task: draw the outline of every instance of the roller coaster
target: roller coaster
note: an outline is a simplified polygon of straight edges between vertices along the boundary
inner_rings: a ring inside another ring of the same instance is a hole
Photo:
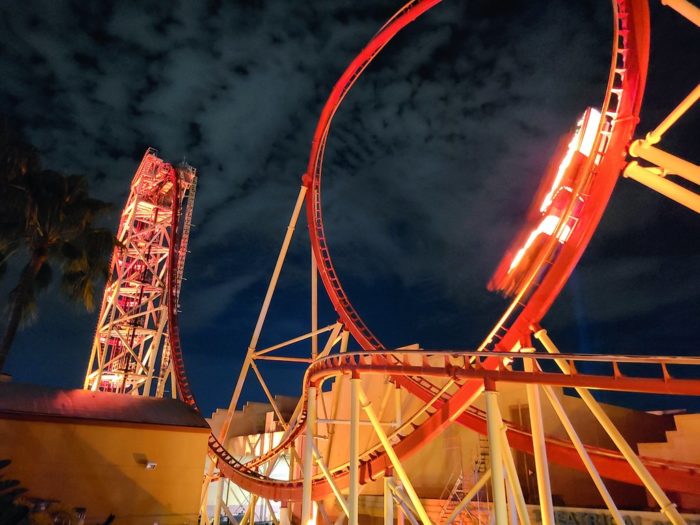
[[[680,368],[698,369],[700,358],[562,354],[540,324],[584,252],[597,227],[620,175],[634,179],[700,213],[700,196],[687,186],[700,184],[699,168],[656,147],[664,132],[700,98],[700,86],[696,87],[647,138],[634,140],[648,69],[650,34],[649,8],[645,0],[613,0],[612,57],[606,90],[600,108],[588,108],[574,130],[564,137],[536,196],[526,224],[489,282],[489,289],[503,293],[510,301],[503,314],[474,351],[433,351],[388,349],[372,332],[351,303],[333,263],[323,221],[321,187],[324,155],[332,120],[346,95],[375,57],[404,28],[440,2],[436,0],[414,0],[407,3],[384,24],[342,74],[327,98],[313,136],[308,165],[223,427],[209,438],[210,463],[203,489],[203,520],[207,521],[205,499],[209,483],[225,477],[258,499],[301,503],[301,524],[313,523],[314,503],[332,494],[351,525],[358,523],[360,486],[383,475],[388,479],[384,523],[393,523],[394,501],[414,523],[432,523],[401,464],[454,423],[489,437],[490,467],[475,487],[490,481],[495,524],[507,524],[506,487],[514,493],[520,521],[529,523],[522,493],[518,494],[510,448],[534,455],[542,524],[554,524],[547,465],[553,463],[588,472],[616,524],[625,522],[602,479],[615,480],[645,486],[666,520],[678,525],[686,522],[665,492],[700,495],[700,465],[637,456],[588,389],[700,396],[700,380],[683,378],[675,373]],[[275,346],[258,350],[258,342],[301,208],[305,207],[312,254],[312,325],[309,333]],[[281,440],[268,451],[244,463],[226,450],[224,443],[246,379],[251,371],[257,376],[284,430]],[[184,251],[176,238],[183,212],[181,198],[171,198],[171,236],[167,261],[167,333],[171,371],[181,400],[197,408],[188,380],[178,330],[177,301]],[[282,415],[255,362],[276,359],[308,363],[299,404],[288,422]],[[386,434],[362,385],[362,377],[379,376],[421,401],[422,407]],[[614,443],[616,451],[583,444],[553,392],[553,386],[574,388]],[[331,464],[329,447],[316,446],[319,429],[342,428],[334,418],[341,393],[340,377],[349,382],[350,419],[342,427],[350,433],[347,461]],[[499,383],[526,384],[532,430],[502,419],[497,400]],[[570,440],[557,439],[543,435],[539,393],[544,392],[559,416]],[[319,329],[317,311],[318,275],[339,320]],[[291,471],[289,480],[274,479],[269,473],[282,456],[295,457],[301,467],[298,475]],[[274,357],[276,351],[300,341],[312,341],[310,358]],[[362,451],[358,444],[359,413],[364,410],[377,437]],[[332,417],[318,418],[318,400],[324,390],[334,396]],[[671,6],[697,25],[697,10],[687,2],[673,1]],[[607,372],[596,374],[579,372],[581,363],[603,363]],[[180,179],[172,174],[168,191],[181,196]],[[444,523],[452,523],[469,500],[468,496]],[[645,365],[643,376],[627,372],[637,365]],[[473,406],[484,395],[486,411]],[[348,351],[351,337],[362,351]],[[252,510],[244,515],[244,522],[253,523]],[[319,349],[320,338],[328,335],[326,345]]]

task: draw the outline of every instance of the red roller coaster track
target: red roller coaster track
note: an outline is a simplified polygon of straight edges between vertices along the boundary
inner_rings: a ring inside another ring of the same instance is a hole
[[[455,421],[470,429],[486,434],[485,414],[470,406],[489,373],[499,380],[508,380],[508,370],[503,370],[502,360],[491,352],[480,363],[478,371],[470,369],[465,359],[461,372],[449,363],[430,371],[406,364],[394,355],[385,355],[385,349],[354,309],[333,266],[322,220],[321,181],[324,152],[332,119],[348,91],[373,59],[400,30],[437,4],[441,0],[414,0],[405,5],[380,29],[344,72],[334,87],[324,107],[314,135],[308,167],[302,183],[307,187],[306,206],[312,250],[324,287],[342,323],[364,350],[376,353],[368,363],[361,359],[338,362],[327,360],[316,364],[308,371],[303,385],[302,408],[309,384],[343,372],[388,374],[395,383],[431,405],[428,419],[420,425],[396,433],[400,440],[394,449],[401,460],[410,456]],[[626,151],[638,119],[647,71],[649,43],[649,12],[645,0],[613,0],[614,33],[612,63],[600,123],[590,157],[572,189],[572,197],[556,229],[560,231],[580,196],[586,196],[577,227],[563,246],[557,247],[557,235],[552,235],[539,251],[524,280],[524,284],[502,317],[478,349],[506,353],[519,343],[527,345],[531,335],[558,295],[589,242],[599,222],[625,161]],[[303,408],[277,447],[244,465],[229,454],[212,434],[209,449],[221,473],[246,490],[272,500],[301,500],[302,480],[280,481],[261,475],[256,469],[291,445],[304,427],[306,414]],[[700,494],[698,466],[644,458],[645,465],[663,488],[667,490]],[[587,450],[602,477],[639,484],[639,479],[619,452],[587,446]],[[173,286],[170,286],[169,310],[173,360],[181,396],[190,405],[196,407],[187,379],[181,351]],[[583,470],[583,464],[571,442],[546,438],[547,454],[551,462]],[[366,481],[382,473],[390,463],[378,445],[361,458],[362,479]],[[532,435],[512,424],[507,425],[510,446],[532,454]],[[432,376],[449,377],[459,381],[460,388],[450,396],[425,378]],[[313,480],[313,498],[318,499],[331,493],[330,485],[323,477]],[[339,489],[348,485],[348,468],[343,465],[331,471]],[[593,385],[597,379],[558,375],[560,383]],[[607,388],[619,390],[621,383],[605,377]],[[170,261],[173,271],[177,266],[173,241]],[[592,162],[598,153],[599,163]]]

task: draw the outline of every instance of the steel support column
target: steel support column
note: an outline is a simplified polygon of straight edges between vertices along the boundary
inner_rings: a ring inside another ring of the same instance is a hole
[[[221,509],[222,500],[223,496],[223,492],[224,478],[220,477],[218,483],[216,493],[216,497],[214,513],[213,520],[213,525],[220,525]]]
[[[587,389],[576,387],[576,391],[630,465],[659,506],[662,514],[674,525],[686,525],[685,520],[678,511],[675,504],[671,502],[665,493],[627,442],[599,404]],[[554,354],[561,353],[547,334],[546,330],[540,328],[534,334],[549,353]],[[571,369],[568,363],[562,359],[556,359],[555,361],[564,374],[571,374]]]
[[[415,508],[418,515],[424,525],[432,525],[430,520],[401,462],[396,454],[373,409],[371,404],[361,386],[358,383],[358,392],[361,405],[372,425],[376,434],[392,464],[395,473],[401,482],[412,504]]]
[[[543,389],[569,437],[569,438],[579,454],[592,480],[596,486],[613,518],[618,525],[625,525],[624,520],[591,459],[587,452],[583,443],[576,432],[562,405],[551,386],[545,385]]]
[[[316,262],[313,251],[311,248],[311,331],[314,332],[318,329],[318,272]],[[318,356],[318,335],[313,335],[311,341],[311,357],[315,360]]]
[[[334,480],[332,475],[315,445],[314,444],[313,450],[316,463],[326,479],[332,490],[340,507],[345,515],[349,517],[350,513],[348,506]]]
[[[486,404],[486,411],[488,438],[490,453],[489,452],[492,475],[492,484],[493,502],[495,521],[496,525],[508,525],[508,511],[506,499],[504,480],[503,458],[501,438],[501,428],[503,424],[498,403],[498,393],[495,389],[495,385],[489,382],[485,381],[485,389],[484,393]]]
[[[525,500],[512,453],[508,440],[505,425],[501,425],[501,442],[503,457],[503,462],[506,476],[505,476],[510,495],[509,502],[512,499],[513,506],[520,520],[523,525],[530,525],[530,521]],[[516,520],[510,520],[513,522]]]
[[[650,144],[643,140],[636,140],[629,146],[629,152],[631,156],[644,159],[656,165],[666,172],[678,175],[696,184],[700,184],[700,167],[691,162],[671,154]]]
[[[307,393],[307,414],[305,432],[302,479],[303,477],[302,502],[302,508],[301,521],[302,525],[309,525],[312,515],[312,484],[313,474],[312,470],[313,460],[313,448],[314,430],[316,415],[316,386],[309,386]]]
[[[537,485],[541,515],[542,525],[555,525],[550,481],[541,407],[540,391],[538,385],[527,383],[526,387],[535,465]],[[534,372],[537,365],[533,359],[524,359],[524,368],[526,372]],[[527,351],[534,351],[534,349],[527,349]]]
[[[284,506],[280,508],[280,513],[279,524],[282,525],[290,525],[290,515],[289,508]]]
[[[218,438],[221,443],[226,443],[226,439],[230,426],[243,386],[252,363],[259,339],[277,284],[286,256],[305,198],[307,188],[301,185],[291,217],[278,256],[255,327],[248,346],[246,355],[235,386],[227,411],[226,417],[218,434]],[[201,506],[205,505],[209,482],[213,468],[212,462],[202,487]]]
[[[349,525],[358,525],[359,521],[359,433],[360,423],[359,392],[361,388],[361,380],[358,375],[350,378],[350,424],[349,477],[349,486],[348,509],[349,510],[348,521]]]
[[[664,120],[653,130],[646,135],[645,140],[649,145],[657,144],[661,139],[664,133],[673,125],[700,99],[700,84],[698,84]],[[698,18],[695,20],[700,20],[700,9],[689,3],[684,0],[661,0],[662,4],[667,5],[677,10],[690,19],[686,14],[677,9],[677,6],[690,6]],[[695,21],[696,25],[700,22]]]
[[[388,468],[385,474],[383,483],[384,493],[383,491],[384,513],[384,525],[393,525],[394,519],[393,515],[394,507],[394,501],[392,491],[390,485],[393,480],[393,472]]]
[[[700,27],[700,9],[687,0],[661,0],[662,4],[670,7],[699,27]]]
[[[697,194],[667,179],[645,167],[640,166],[636,161],[632,161],[626,167],[623,172],[623,176],[634,180],[678,203],[700,214],[700,195]]]

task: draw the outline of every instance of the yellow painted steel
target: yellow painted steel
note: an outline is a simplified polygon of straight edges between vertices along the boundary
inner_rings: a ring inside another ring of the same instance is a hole
[[[348,518],[349,525],[358,525],[359,521],[359,440],[360,410],[359,393],[361,389],[361,379],[353,376],[350,380],[350,442],[349,459],[350,463],[349,474],[350,482],[348,502],[349,513]]]
[[[385,476],[383,484],[384,493],[383,491],[384,513],[384,525],[393,525],[394,521],[394,516],[393,518],[394,510],[394,505],[392,493],[390,485],[392,478],[391,476]]]
[[[312,516],[312,483],[313,475],[312,470],[314,429],[315,425],[316,411],[316,387],[310,386],[307,392],[307,412],[303,461],[303,478],[302,503],[301,524],[308,525]]]
[[[219,478],[218,482],[216,494],[215,507],[213,519],[213,525],[220,525],[220,519],[222,503],[223,492],[224,478]]]
[[[680,104],[652,131],[646,135],[646,142],[651,145],[658,143],[661,139],[663,134],[691,107],[700,99],[700,84],[698,84]],[[688,3],[682,1],[678,2],[671,0],[662,0],[662,3],[669,5],[677,3]]]
[[[335,324],[329,325],[319,329],[319,328],[312,329],[312,331],[308,333],[283,342],[257,351],[255,353],[255,358],[260,358],[258,357],[273,351],[293,344],[304,340],[312,338],[327,331],[330,331],[334,329],[337,323]]]
[[[313,448],[314,458],[321,471],[328,482],[339,504],[345,515],[349,517],[350,513],[346,502],[334,481],[332,475],[315,445],[312,445]]]
[[[491,462],[493,504],[494,508],[496,525],[508,525],[508,514],[505,491],[501,431],[503,424],[498,403],[498,391],[486,389],[484,393],[486,404],[486,411],[490,464]]]
[[[673,525],[688,525],[675,506],[671,501],[618,430],[600,405],[593,397],[587,389],[575,387],[577,392],[630,465],[659,506],[662,513]],[[546,330],[540,329],[533,334],[542,344],[549,353],[554,354],[560,353],[557,347],[549,337]],[[562,359],[555,359],[556,363],[565,374],[571,374],[571,369],[568,363]]]
[[[418,515],[424,525],[432,525],[430,520],[417,494],[414,489],[402,464],[395,452],[374,411],[370,402],[361,386],[358,383],[358,392],[360,403],[368,418],[372,424],[373,428],[393,466],[395,472],[402,484],[408,496]]]
[[[629,152],[631,156],[642,158],[654,164],[659,167],[665,172],[678,175],[696,184],[700,185],[700,166],[671,154],[642,140],[636,140],[629,146]]]
[[[630,178],[690,209],[697,213],[700,213],[700,195],[693,192],[651,171],[650,169],[639,166],[637,162],[633,161],[627,165],[623,173],[625,177]]]
[[[700,9],[686,0],[661,0],[662,4],[670,7],[695,24],[695,25],[700,27]]]
[[[624,520],[585,448],[583,443],[576,432],[564,408],[555,393],[553,387],[544,384],[543,389],[559,419],[582,460],[589,474],[617,525],[625,525]]]
[[[315,258],[313,252],[313,248],[311,248],[311,327],[312,333],[316,331],[318,327],[318,272]],[[311,341],[311,356],[315,359],[318,355],[318,339],[317,335],[313,335]]]
[[[279,421],[285,430],[288,428],[288,425],[280,410],[274,397],[270,391],[259,370],[257,366],[254,361],[251,361],[250,365],[252,369],[257,377],[262,388],[273,410]]]
[[[531,431],[535,464],[538,493],[541,512],[542,525],[555,525],[554,513],[547,455],[545,443],[544,428],[541,409],[540,391],[538,385],[532,384],[527,384],[526,389],[531,426]],[[533,359],[524,359],[524,369],[528,372],[534,372],[536,365]],[[534,349],[525,349],[523,351],[534,351]]]
[[[530,520],[520,481],[517,472],[514,459],[508,442],[505,425],[501,425],[501,432],[502,456],[506,477],[507,485],[509,490],[509,494],[512,498],[514,503],[518,518],[522,525],[530,525]]]

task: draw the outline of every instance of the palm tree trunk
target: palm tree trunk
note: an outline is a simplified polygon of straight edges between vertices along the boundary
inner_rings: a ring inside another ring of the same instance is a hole
[[[11,307],[6,327],[0,345],[0,373],[4,370],[5,362],[9,354],[10,348],[14,340],[28,303],[33,298],[32,290],[34,285],[34,281],[39,271],[45,262],[47,257],[47,253],[46,249],[35,249],[32,253],[31,260],[23,269],[17,286],[12,293]]]

